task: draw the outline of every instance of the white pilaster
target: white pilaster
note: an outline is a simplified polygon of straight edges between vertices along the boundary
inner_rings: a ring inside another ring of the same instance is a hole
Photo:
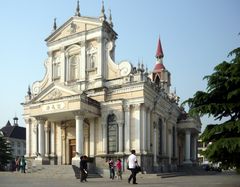
[[[157,166],[157,131],[156,124],[154,124],[154,128],[153,141],[153,150],[154,162],[154,166]]]
[[[162,122],[163,122],[162,125],[162,131],[163,129],[162,136],[163,136],[162,140],[163,142],[162,141],[162,146],[163,150],[162,150],[164,155],[167,155],[167,132],[168,134],[167,130],[167,126],[165,118]]]
[[[192,163],[190,159],[190,144],[191,140],[190,142],[191,138],[191,134],[190,130],[186,130],[185,133],[185,158],[184,163],[187,164],[191,164]]]
[[[48,121],[45,125],[44,129],[45,133],[45,157],[48,157],[49,155],[49,142],[50,144],[49,139],[49,133],[50,129],[48,123]]]
[[[32,138],[32,142],[31,147],[32,145],[31,150],[32,148],[31,156],[34,157],[38,155],[36,155],[38,151],[38,126],[37,121],[33,121],[36,123],[32,124],[33,126]]]
[[[51,156],[54,157],[56,154],[55,150],[56,151],[55,145],[56,145],[55,139],[55,135],[56,127],[55,122],[51,122],[51,129],[50,133],[51,139],[51,150],[50,148],[51,152]]]
[[[119,135],[118,133],[119,139],[119,146],[118,151],[119,153],[123,153],[123,123],[119,123],[118,125],[119,129]]]
[[[66,69],[65,60],[65,50],[63,46],[61,49],[60,57],[60,61],[64,63],[60,63],[60,72],[61,78],[60,76],[60,81],[63,82],[65,81],[65,73]]]
[[[38,151],[40,155],[38,155],[42,158],[44,157],[45,153],[44,151],[45,149],[44,133],[44,126],[45,120],[41,119],[39,119],[38,122],[38,133],[39,131],[38,138],[38,146],[39,150]]]
[[[125,130],[124,128],[125,132],[124,134],[125,136],[125,148],[124,152],[127,154],[131,153],[130,152],[130,105],[125,105],[124,107],[125,123]]]
[[[24,156],[29,157],[31,152],[31,151],[30,147],[31,149],[31,119],[27,118],[25,119],[26,133],[26,155]]]
[[[76,117],[75,115],[76,125],[76,152],[79,154],[76,154],[76,157],[80,157],[79,156],[84,154],[83,151],[83,136],[84,138],[83,129],[83,115],[77,115]]]
[[[141,141],[142,139],[141,145],[142,143],[142,153],[146,153],[145,154],[147,153],[147,120],[146,109],[144,105],[142,105],[141,112],[141,120],[142,118],[141,122],[142,128],[141,127],[142,136]]]
[[[148,110],[147,111],[147,148],[148,152],[151,152],[151,113],[150,109]]]
[[[102,123],[103,138],[103,151],[102,149],[103,153],[103,154],[107,154],[107,124],[106,123]]]
[[[170,126],[167,132],[168,134],[168,152],[169,164],[171,164],[172,150],[172,135],[171,128]]]
[[[89,120],[90,122],[90,155],[88,156],[93,157],[94,157],[95,153],[95,120],[97,119],[91,119]]]
[[[140,106],[142,105],[138,104],[135,104],[134,107],[134,112],[135,116],[134,114],[135,122],[135,149],[136,153],[140,153],[140,141],[141,135],[140,137],[141,128],[140,123],[141,125],[140,120]]]
[[[83,41],[79,44],[81,45],[80,60],[80,81],[85,81],[86,77],[86,65],[87,61],[86,56],[86,41]]]

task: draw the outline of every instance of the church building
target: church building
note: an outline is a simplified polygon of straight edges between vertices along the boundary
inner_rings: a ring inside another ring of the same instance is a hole
[[[44,63],[46,70],[43,80],[34,82],[29,88],[23,104],[26,129],[26,157],[37,164],[62,165],[79,165],[80,155],[86,155],[89,159],[89,167],[101,174],[106,170],[106,161],[110,158],[116,160],[120,158],[123,162],[123,169],[126,169],[126,160],[132,149],[136,150],[138,160],[145,173],[172,171],[176,170],[177,166],[185,164],[194,164],[197,160],[197,141],[201,126],[200,118],[189,117],[178,104],[179,98],[175,93],[170,93],[171,75],[162,62],[164,56],[160,39],[157,43],[156,60],[154,68],[150,73],[141,63],[135,67],[128,61],[115,62],[115,42],[118,36],[113,27],[112,16],[106,17],[103,3],[99,17],[81,16],[79,1],[78,1],[75,14],[62,25],[58,27],[54,19],[53,32],[45,39],[48,50],[48,55]]]

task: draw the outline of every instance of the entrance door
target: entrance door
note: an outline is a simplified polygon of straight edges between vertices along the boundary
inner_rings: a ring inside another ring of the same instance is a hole
[[[76,140],[75,139],[71,139],[70,141],[69,139],[69,152],[70,150],[69,155],[70,155],[69,158],[69,160],[70,158],[69,163],[72,163],[72,158],[75,157],[76,153]]]

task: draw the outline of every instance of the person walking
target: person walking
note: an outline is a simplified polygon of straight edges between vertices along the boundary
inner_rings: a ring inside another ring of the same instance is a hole
[[[20,169],[20,160],[19,156],[16,156],[15,161],[16,172],[17,171],[21,170]]]
[[[122,181],[122,166],[121,159],[118,159],[116,163],[116,166],[118,179],[121,179]]]
[[[87,182],[87,156],[83,155],[85,156],[81,156],[80,159],[81,159],[80,164],[80,181],[82,182],[86,181],[84,182]]]
[[[114,163],[114,162],[110,157],[108,163],[109,164],[110,178],[110,179],[114,180],[115,176]]]
[[[21,173],[25,173],[26,160],[25,159],[23,155],[20,160],[20,169]]]
[[[131,172],[131,174],[128,179],[128,183],[130,183],[133,178],[133,184],[137,184],[136,181],[136,177],[138,170],[137,172],[138,161],[137,163],[137,158],[135,154],[136,154],[135,150],[131,150],[131,156],[130,154],[127,161],[129,169]]]

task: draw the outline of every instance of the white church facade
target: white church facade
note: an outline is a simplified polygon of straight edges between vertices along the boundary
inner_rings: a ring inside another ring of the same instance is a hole
[[[34,161],[38,164],[63,165],[68,164],[79,165],[80,155],[87,155],[91,161],[90,167],[101,173],[106,169],[105,161],[109,158],[122,158],[124,168],[126,168],[126,160],[131,150],[135,149],[140,164],[145,172],[157,172],[175,170],[178,165],[191,164],[197,161],[197,140],[201,127],[201,123],[199,119],[187,116],[178,104],[178,98],[175,93],[170,93],[171,75],[163,64],[163,54],[160,40],[158,41],[155,67],[150,74],[140,63],[137,68],[127,61],[116,63],[114,58],[115,54],[115,42],[118,35],[114,30],[111,15],[106,19],[103,5],[99,18],[81,16],[78,2],[75,15],[58,28],[54,20],[53,33],[45,40],[48,48],[48,56],[44,63],[46,70],[43,80],[34,82],[29,89],[23,104],[26,129],[26,157]]]

